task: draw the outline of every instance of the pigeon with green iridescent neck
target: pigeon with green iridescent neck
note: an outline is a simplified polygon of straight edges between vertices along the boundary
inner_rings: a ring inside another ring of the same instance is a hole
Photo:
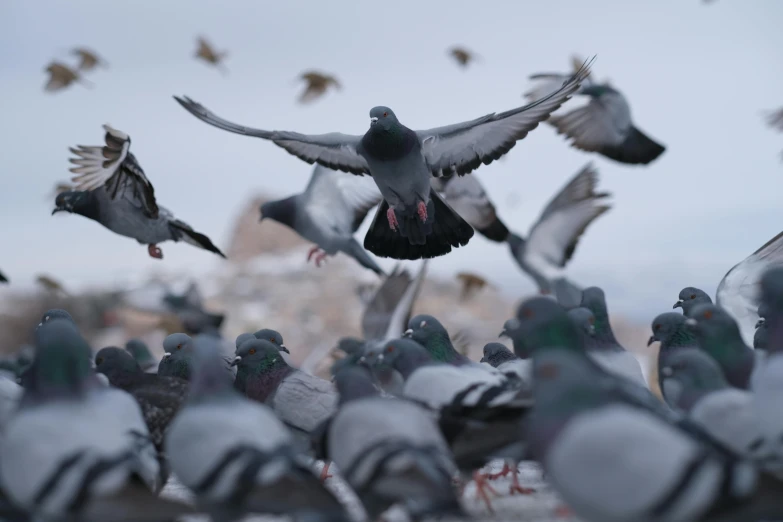
[[[714,304],[711,298],[707,293],[700,289],[695,287],[687,287],[679,292],[678,300],[673,306],[673,308],[682,308],[684,315],[689,317],[694,309],[695,308],[700,305],[707,304]]]
[[[569,348],[551,346],[534,352],[534,405],[529,420],[529,441],[533,454],[542,465],[549,483],[580,519],[590,522],[625,522],[635,520],[650,522],[679,521],[702,521],[779,520],[783,515],[780,483],[765,475],[759,475],[753,464],[726,452],[718,451],[707,443],[652,411],[643,408],[607,387],[596,366],[588,358]]]
[[[756,352],[745,344],[736,321],[728,312],[716,305],[705,304],[694,308],[687,322],[693,329],[699,347],[707,353],[718,363],[731,386],[743,389],[751,388],[755,370],[762,365],[765,357],[764,352]]]
[[[290,432],[270,408],[245,398],[235,390],[229,377],[223,370],[223,358],[218,341],[214,337],[199,335],[193,341],[193,375],[190,391],[184,406],[172,423],[166,435],[165,447],[172,469],[181,482],[195,494],[198,503],[216,520],[237,520],[250,513],[284,515],[291,516],[295,522],[348,522],[349,518],[336,498],[321,483],[313,473],[308,458],[297,448]]]
[[[648,340],[647,347],[656,342],[660,343],[657,359],[658,375],[658,384],[664,398],[668,404],[673,405],[667,395],[663,385],[663,377],[661,369],[665,363],[665,359],[668,354],[684,349],[691,349],[698,348],[698,343],[692,328],[687,325],[685,316],[675,312],[667,312],[657,316],[652,323],[652,335]]]
[[[415,259],[437,257],[449,253],[453,248],[466,245],[474,233],[472,227],[449,206],[431,186],[430,178],[469,174],[483,164],[489,164],[501,157],[578,91],[582,81],[589,72],[590,63],[586,63],[576,73],[547,95],[529,105],[500,113],[494,113],[469,121],[417,132],[404,126],[389,107],[377,106],[370,110],[370,129],[362,136],[337,133],[306,135],[294,132],[255,129],[235,124],[219,117],[189,98],[174,98],[187,110],[202,121],[227,131],[271,141],[288,152],[311,164],[316,162],[326,167],[358,175],[371,175],[383,198],[364,241],[364,247],[375,255],[400,259]]]
[[[126,343],[125,348],[137,362],[143,371],[151,373],[157,373],[157,369],[159,362],[155,360],[147,345],[139,339],[131,339]]]
[[[41,520],[119,521],[170,520],[194,510],[177,502],[160,498],[152,493],[159,487],[159,464],[138,404],[127,392],[100,385],[90,366],[91,349],[72,324],[62,318],[46,322],[39,330],[30,386],[25,391],[18,412],[8,424],[0,445],[0,476],[4,488],[16,504]]]
[[[285,347],[282,334],[272,329],[262,329],[252,333],[243,333],[238,336],[235,341],[235,349],[238,350],[245,341],[249,340],[258,339],[267,340],[278,346],[280,352],[286,363],[291,364],[290,352],[287,347]]]
[[[404,336],[409,338],[423,346],[434,360],[438,362],[443,362],[459,366],[465,365],[476,364],[464,355],[457,352],[453,345],[448,332],[442,324],[434,317],[426,314],[422,314],[411,318],[408,324],[408,329],[404,332]]]

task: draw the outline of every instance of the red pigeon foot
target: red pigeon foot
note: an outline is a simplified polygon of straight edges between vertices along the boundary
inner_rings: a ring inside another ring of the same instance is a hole
[[[473,480],[476,485],[477,497],[483,501],[490,513],[495,514],[489,496],[490,493],[495,496],[499,494],[491,486],[488,481],[487,476],[476,470],[473,474]]]
[[[398,228],[398,223],[394,209],[390,208],[387,211],[387,218],[390,228],[395,232]]]
[[[491,480],[495,480],[502,477],[506,477],[507,475],[513,471],[513,470],[509,465],[508,463],[504,463],[502,470],[500,472],[493,474],[489,474],[488,477]]]
[[[328,473],[329,468],[331,463],[327,461],[322,469],[320,476],[320,479],[322,482],[328,479],[328,478],[332,478],[332,475]]]
[[[322,251],[316,256],[315,261],[315,265],[320,268],[321,264],[325,260],[328,255],[325,251]]]
[[[320,247],[318,246],[313,246],[310,250],[307,257],[307,259],[308,263],[311,259],[313,255],[320,251]]]
[[[163,255],[161,249],[154,244],[150,244],[152,245],[148,245],[148,251],[149,255],[153,258],[159,259],[163,259]]]
[[[512,484],[510,485],[509,492],[510,495],[518,494],[527,495],[535,493],[535,489],[521,486],[518,479],[518,468],[513,473]]]
[[[426,204],[423,202],[419,202],[417,208],[418,215],[420,219],[422,222],[426,222],[428,217]]]

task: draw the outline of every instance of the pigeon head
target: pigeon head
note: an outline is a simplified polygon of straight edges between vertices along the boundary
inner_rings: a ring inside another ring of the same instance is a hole
[[[39,326],[44,324],[51,320],[58,319],[62,319],[70,322],[75,325],[75,322],[73,318],[66,310],[60,309],[50,309],[43,314],[40,321]]]
[[[506,321],[503,326],[503,330],[500,332],[499,337],[507,337],[512,341],[513,351],[516,356],[523,359],[528,359],[532,355],[532,351],[530,347],[527,343],[524,337],[524,332],[521,328],[520,320],[513,318]]]
[[[656,316],[651,325],[652,334],[648,341],[647,347],[657,341],[663,344],[670,344],[678,337],[686,336],[689,341],[693,339],[691,333],[686,324],[686,316],[675,312],[667,312]]]
[[[383,106],[378,106],[371,109],[370,112],[371,127],[383,129],[387,129],[399,124],[399,122],[395,114],[390,108]]]
[[[598,287],[589,287],[583,290],[580,306],[589,309],[593,314],[595,318],[596,333],[601,333],[601,330],[609,326],[608,310],[604,291]]]
[[[280,350],[278,346],[266,340],[256,339],[245,341],[236,351],[236,355],[231,364],[245,370],[251,369],[263,372],[275,369],[288,367],[287,363],[280,355]]]
[[[360,366],[346,366],[337,371],[333,379],[339,395],[339,401],[341,405],[356,399],[378,396],[379,392],[374,384],[372,376],[367,368]]]
[[[691,311],[697,306],[705,304],[712,304],[712,300],[706,292],[694,287],[686,287],[680,291],[677,302],[673,306],[673,308],[682,308],[684,315],[689,316]]]
[[[346,338],[341,338],[337,344],[336,349],[341,351],[348,355],[354,355],[362,353],[364,351],[365,343],[362,339],[348,337]]]
[[[718,363],[709,355],[703,351],[695,348],[674,351],[666,355],[659,370],[666,398],[669,403],[685,411],[689,411],[699,399],[708,393],[726,388],[729,386]]]
[[[595,334],[595,317],[591,311],[584,307],[577,307],[567,311],[568,315],[574,324],[582,331],[584,335],[591,337]]]
[[[410,319],[408,323],[408,329],[404,332],[404,336],[413,340],[420,344],[425,345],[435,339],[448,338],[448,333],[444,326],[435,318],[430,315],[421,314]]]
[[[297,211],[297,195],[283,199],[265,202],[260,207],[260,222],[267,218],[292,228],[293,228]]]
[[[192,341],[193,360],[191,384],[189,390],[189,401],[200,401],[220,397],[235,397],[236,395],[230,375],[225,369],[225,361],[221,353],[220,340],[214,336],[199,334]]]
[[[485,344],[483,351],[483,356],[480,362],[489,364],[494,367],[497,367],[501,364],[518,358],[504,345],[497,342]]]
[[[149,349],[145,343],[139,339],[130,339],[125,346],[125,350],[140,364],[152,362],[155,361]]]
[[[282,335],[278,332],[274,330],[270,329],[262,329],[257,331],[253,334],[256,339],[266,340],[276,345],[280,351],[290,354],[289,350],[285,347]]]
[[[741,335],[737,323],[731,315],[719,306],[711,304],[704,304],[694,308],[690,317],[685,322],[693,329],[700,343],[705,349],[716,341],[721,341],[729,339],[741,339]]]
[[[115,347],[107,347],[98,351],[95,358],[95,371],[106,375],[111,383],[116,383],[120,381],[125,377],[143,372],[134,358],[128,351]]]
[[[555,348],[563,348],[584,352],[584,347],[579,331],[570,318],[566,310],[558,302],[546,297],[534,297],[523,302],[518,309],[516,318],[519,322],[519,335],[524,339],[525,343],[533,352]]]
[[[757,323],[756,328],[764,324],[764,321],[769,314],[770,310],[769,306],[762,302],[758,305],[757,314],[760,318]]]
[[[51,214],[53,215],[59,212],[66,212],[78,214],[93,219],[97,219],[98,215],[98,207],[93,195],[90,191],[67,191],[57,195],[55,199],[55,206]]]
[[[421,366],[432,362],[432,358],[425,348],[418,343],[409,339],[403,338],[389,341],[382,348],[373,360],[374,365],[380,368],[392,368],[398,371],[405,380],[416,369]]]
[[[188,335],[183,333],[174,333],[166,337],[163,342],[163,347],[165,352],[163,357],[166,358],[178,352],[186,351],[190,351],[192,338]]]
[[[242,344],[247,341],[256,339],[255,335],[250,333],[243,333],[238,336],[235,341],[235,348],[238,350]]]

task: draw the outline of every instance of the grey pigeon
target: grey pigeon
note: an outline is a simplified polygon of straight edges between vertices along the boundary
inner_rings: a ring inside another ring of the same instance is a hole
[[[422,314],[411,318],[408,324],[408,328],[403,335],[423,345],[434,361],[447,363],[459,366],[476,364],[464,355],[456,351],[452,343],[448,332],[442,324],[434,317],[430,315]]]
[[[610,324],[604,291],[597,287],[589,287],[583,291],[581,306],[591,310],[595,319],[595,332],[585,347],[595,361],[609,371],[616,373],[634,381],[641,385],[646,387],[647,383],[638,360],[634,355],[618,343]]]
[[[186,334],[182,333],[174,333],[166,337],[163,342],[164,354],[159,364],[158,371],[158,375],[177,378],[186,380],[190,380],[192,368],[193,351],[192,338]],[[227,373],[232,378],[236,375],[237,371],[233,364],[233,356],[226,354],[224,349],[224,368]],[[222,348],[223,344],[219,342]]]
[[[174,377],[170,377],[145,373],[131,355],[124,350],[114,347],[107,347],[98,351],[95,358],[96,371],[102,373],[107,376],[111,385],[127,392],[138,402],[150,433],[151,440],[158,451],[162,452],[165,432],[186,397],[188,389],[188,381]]]
[[[549,482],[581,520],[588,522],[626,522],[631,520],[658,521],[776,520],[783,516],[783,506],[780,502],[780,484],[765,476],[759,478],[752,464],[719,452],[653,412],[628,402],[603,385],[590,361],[575,351],[553,347],[534,353],[534,406],[529,419],[529,438],[533,453],[543,467]]]
[[[278,222],[291,229],[306,240],[315,243],[308,255],[308,261],[315,255],[315,263],[318,267],[326,257],[342,252],[358,261],[363,266],[382,276],[383,271],[358,242],[352,236],[361,225],[369,211],[379,203],[382,198],[377,187],[370,178],[329,169],[321,165],[315,165],[309,184],[303,192],[284,199],[262,203],[260,208],[261,220],[270,219]]]
[[[570,140],[573,147],[589,152],[595,152],[613,160],[627,164],[648,164],[656,159],[665,151],[665,147],[650,138],[639,130],[633,123],[629,104],[624,95],[607,82],[597,83],[588,78],[575,93],[589,97],[589,102],[585,105],[560,115],[552,115],[548,121],[560,134],[564,134]],[[563,74],[541,73],[532,75],[530,79],[540,81],[541,85],[527,92],[525,96],[534,101],[568,76]]]
[[[330,421],[326,437],[329,458],[344,472],[346,480],[356,492],[367,512],[369,520],[375,520],[392,505],[401,505],[412,520],[420,520],[426,517],[449,515],[463,517],[464,513],[458,501],[451,479],[457,470],[449,448],[432,416],[416,404],[400,399],[387,399],[372,395],[372,382],[369,374],[356,366],[337,372],[335,381],[340,394],[340,409]]]
[[[131,339],[126,344],[125,348],[137,362],[143,371],[151,373],[156,373],[157,371],[158,363],[152,355],[147,345],[139,339]]]
[[[755,369],[763,365],[764,352],[756,352],[744,343],[737,324],[733,317],[726,311],[718,306],[707,304],[696,307],[687,321],[693,328],[699,347],[711,356],[718,363],[731,386],[743,389],[750,389]]]
[[[244,398],[233,389],[231,381],[223,370],[223,360],[216,339],[204,335],[194,338],[194,366],[192,384],[186,403],[171,425],[166,436],[165,447],[174,473],[196,496],[199,503],[217,520],[235,520],[247,513],[264,513],[292,515],[297,521],[332,522],[349,520],[336,498],[324,488],[310,468],[308,459],[296,449],[290,432],[270,408]]]
[[[364,241],[365,248],[377,256],[401,259],[431,258],[447,254],[452,248],[467,244],[474,231],[430,186],[430,176],[467,175],[482,164],[488,164],[502,156],[576,92],[590,67],[586,65],[549,95],[529,105],[498,114],[493,113],[470,121],[423,131],[414,131],[402,125],[389,107],[378,106],[370,110],[371,126],[363,137],[334,133],[319,135],[305,135],[294,132],[260,130],[241,126],[220,118],[189,98],[175,98],[184,108],[203,121],[227,131],[269,140],[305,161],[358,175],[371,175],[384,197]]]
[[[81,215],[97,222],[117,234],[135,239],[141,244],[148,245],[149,256],[162,260],[163,255],[157,244],[167,240],[182,241],[225,257],[207,236],[195,231],[187,224],[175,218],[172,213],[157,204],[153,188],[130,149],[130,136],[105,124],[105,146],[79,146],[70,150],[79,157],[69,160],[78,166],[70,170],[78,174],[72,181],[78,181],[76,190],[63,192],[56,196],[54,214],[62,211]]]
[[[0,477],[6,491],[15,503],[41,520],[122,521],[169,520],[193,510],[187,506],[157,497],[151,492],[157,488],[159,467],[155,451],[139,407],[132,397],[123,391],[99,385],[90,367],[91,350],[74,326],[66,320],[56,319],[41,326],[36,346],[37,350],[33,365],[31,386],[25,390],[18,412],[8,424],[0,446]]]
[[[765,444],[755,417],[752,393],[730,386],[726,380],[720,367],[708,354],[696,348],[685,348],[667,354],[659,368],[663,383],[662,387],[670,405],[686,412],[691,419],[705,428],[710,434],[740,455],[755,459],[763,450]]]
[[[480,362],[489,364],[505,375],[513,375],[522,380],[526,386],[530,386],[532,378],[532,360],[519,358],[504,345],[497,342],[485,344],[483,351],[483,356]]]
[[[707,304],[712,304],[713,302],[709,295],[701,289],[694,287],[687,287],[679,292],[678,300],[673,306],[673,308],[682,308],[684,315],[689,317],[692,313],[693,309],[700,305]]]
[[[235,341],[235,355],[243,343],[249,340],[260,339],[267,340],[278,346],[281,355],[287,364],[291,365],[292,361],[290,357],[290,352],[287,347],[284,346],[284,342],[281,334],[275,330],[269,329],[262,329],[252,333],[243,333],[238,336]]]
[[[672,398],[668,397],[663,385],[663,377],[661,369],[665,363],[665,359],[668,354],[684,349],[689,349],[698,348],[698,343],[692,328],[686,324],[686,317],[681,314],[673,312],[669,312],[658,315],[652,322],[652,334],[648,341],[647,347],[656,342],[660,342],[657,361],[658,373],[658,384],[664,398],[668,404],[672,405]]]

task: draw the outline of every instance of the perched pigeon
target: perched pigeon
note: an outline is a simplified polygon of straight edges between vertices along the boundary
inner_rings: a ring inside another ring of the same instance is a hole
[[[290,365],[291,364],[290,353],[287,347],[285,347],[282,335],[277,331],[269,329],[261,329],[252,334],[250,333],[245,333],[241,334],[236,338],[235,345],[237,351],[245,341],[257,339],[267,340],[277,346],[283,359]]]
[[[304,72],[300,75],[299,79],[306,82],[306,87],[298,99],[299,103],[306,104],[314,101],[323,96],[331,86],[340,91],[342,86],[334,76],[310,70]]]
[[[648,341],[647,347],[656,342],[660,342],[657,360],[658,374],[658,384],[662,394],[667,403],[672,406],[672,399],[668,396],[663,384],[663,375],[660,370],[665,364],[667,355],[683,349],[699,348],[694,332],[686,323],[686,316],[672,311],[658,315],[652,322],[652,334]]]
[[[45,92],[57,92],[69,86],[74,83],[79,83],[86,87],[90,87],[93,85],[83,78],[78,72],[67,66],[57,61],[52,61],[45,70],[49,75],[48,81],[44,88]]]
[[[431,258],[447,254],[454,247],[466,245],[474,231],[430,186],[431,176],[464,175],[502,156],[576,92],[589,68],[588,64],[550,95],[529,105],[498,114],[490,114],[468,122],[417,132],[402,125],[389,107],[378,106],[370,111],[371,127],[363,137],[335,133],[309,136],[293,132],[258,130],[234,124],[215,115],[189,98],[175,98],[184,108],[203,121],[228,131],[269,140],[305,161],[359,175],[371,174],[384,198],[364,241],[365,248],[378,256],[405,259]]]
[[[697,306],[705,304],[713,304],[713,302],[709,295],[701,289],[693,287],[687,287],[679,292],[678,300],[673,306],[673,308],[682,308],[684,316],[690,317],[691,313]]]
[[[0,283],[8,283],[9,281],[9,280],[1,271],[0,273]]]
[[[699,347],[711,356],[721,368],[727,380],[732,386],[743,389],[750,389],[755,369],[763,365],[764,353],[755,351],[744,343],[737,324],[728,312],[718,306],[706,304],[699,306],[692,311],[691,316],[686,322],[693,327]]]
[[[590,522],[730,520],[775,520],[783,516],[779,485],[764,477],[759,481],[753,465],[717,451],[655,413],[629,402],[606,387],[589,360],[573,350],[552,347],[534,354],[534,407],[529,419],[529,441],[534,455],[542,464],[549,482],[581,519]]]
[[[222,51],[218,52],[204,37],[197,37],[197,44],[198,46],[194,56],[198,59],[217,68],[224,75],[228,73],[228,70],[223,63],[228,54],[227,51]]]
[[[745,343],[751,343],[754,332],[754,327],[758,320],[758,302],[757,287],[763,273],[770,268],[783,266],[783,231],[771,239],[752,254],[729,270],[719,284],[716,293],[716,304],[727,310],[738,322]]]
[[[670,405],[687,413],[692,420],[705,428],[710,434],[740,455],[756,458],[764,446],[765,442],[762,437],[753,410],[753,396],[750,392],[732,387],[727,382],[719,365],[706,353],[696,348],[685,348],[667,354],[659,367],[659,372],[662,377],[662,388]]]
[[[381,195],[377,187],[370,178],[329,169],[320,165],[315,165],[309,184],[302,193],[280,200],[264,202],[260,208],[261,220],[270,219],[289,227],[306,240],[315,244],[308,253],[308,261],[315,255],[315,263],[318,267],[326,257],[341,252],[352,257],[363,266],[383,276],[383,271],[358,242],[352,236],[363,222],[368,212],[380,202]]]
[[[186,380],[190,380],[192,370],[193,346],[191,337],[183,333],[176,333],[168,336],[164,339],[163,346],[165,352],[159,364],[158,371],[158,376],[175,377]],[[233,364],[233,357],[225,354],[223,356],[224,363],[223,367],[230,379],[233,378],[237,372]]]
[[[107,376],[112,386],[123,390],[132,395],[139,405],[150,433],[151,440],[160,453],[163,449],[164,435],[166,430],[182,404],[188,391],[188,381],[174,377],[148,374],[143,371],[136,361],[127,351],[114,347],[107,347],[98,351],[95,359],[96,371],[102,373]]]
[[[449,49],[448,53],[461,67],[466,68],[469,64],[471,62],[477,59],[477,56],[472,52],[462,47],[456,46]]]
[[[608,371],[615,373],[636,382],[644,387],[648,386],[638,360],[634,355],[619,344],[615,337],[610,324],[604,292],[599,287],[589,287],[583,291],[581,306],[590,310],[594,317],[595,334],[589,338],[589,342],[584,346],[594,360]]]
[[[92,50],[84,48],[75,48],[70,52],[74,55],[78,57],[80,61],[77,68],[81,71],[90,71],[99,66],[107,68],[108,64]]]
[[[564,114],[551,116],[548,121],[557,131],[571,140],[571,145],[584,151],[595,152],[619,162],[629,164],[648,164],[656,159],[665,151],[665,147],[651,139],[634,126],[629,105],[624,95],[607,82],[601,83],[593,82],[588,77],[575,94],[580,94],[591,98],[587,104]],[[542,85],[527,92],[525,96],[533,102],[569,76],[561,74],[544,73],[531,75],[529,79],[541,81]]]
[[[207,236],[195,231],[187,224],[175,218],[167,209],[157,206],[153,186],[147,178],[133,154],[129,151],[131,141],[128,135],[104,124],[106,146],[79,146],[69,150],[78,157],[69,160],[78,166],[69,170],[79,175],[72,179],[77,182],[76,190],[61,193],[56,196],[54,214],[62,211],[79,214],[95,221],[117,234],[136,239],[139,243],[148,245],[149,256],[162,260],[162,253],[156,244],[167,240],[182,241],[225,257]]]
[[[49,321],[40,328],[30,387],[25,390],[19,411],[7,425],[0,447],[0,476],[5,490],[19,507],[29,510],[36,519],[49,520],[120,521],[169,520],[193,510],[186,505],[156,497],[152,492],[158,485],[159,464],[139,407],[130,395],[120,390],[100,386],[90,368],[90,348],[70,322],[61,319]]]
[[[505,375],[512,375],[521,379],[526,386],[530,386],[532,375],[532,359],[520,359],[504,345],[500,343],[494,342],[485,345],[483,349],[483,356],[480,362],[489,364]]]
[[[296,521],[340,522],[349,520],[339,502],[323,486],[313,474],[307,458],[296,449],[290,432],[268,407],[246,399],[236,392],[222,368],[222,358],[216,340],[207,336],[199,336],[194,339],[194,373],[190,392],[186,403],[172,423],[166,436],[165,447],[174,473],[196,496],[199,503],[217,520],[237,520],[247,513],[268,513],[293,516]]]
[[[434,361],[447,363],[459,366],[476,364],[464,355],[456,351],[452,343],[448,332],[442,324],[433,316],[422,314],[414,317],[409,321],[407,330],[405,331],[404,336],[410,338],[423,346],[427,351]]]
[[[371,395],[374,390],[369,373],[358,367],[344,368],[336,374],[335,381],[340,394],[340,408],[330,421],[326,433],[327,456],[345,473],[346,480],[356,492],[367,512],[369,520],[375,520],[392,505],[401,505],[413,520],[445,515],[465,516],[452,485],[452,477],[457,470],[448,446],[431,415],[414,403],[399,399],[387,399]]]
[[[126,343],[125,348],[132,356],[144,372],[153,373],[157,373],[157,370],[159,362],[155,360],[147,345],[141,339],[131,339]]]

